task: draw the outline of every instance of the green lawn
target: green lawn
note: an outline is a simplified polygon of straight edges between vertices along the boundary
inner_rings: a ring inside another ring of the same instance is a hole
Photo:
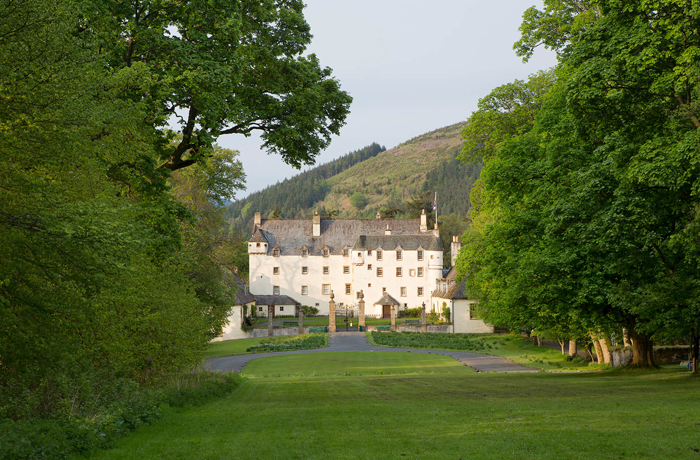
[[[268,337],[232,340],[210,343],[203,354],[204,359],[216,357],[244,354],[267,352],[267,350],[259,350],[247,351],[249,347],[255,346],[270,342],[279,344],[280,343],[294,342],[309,336],[311,334],[305,334],[300,336],[296,335],[292,336]],[[328,346],[328,335],[324,333],[324,339],[323,347]]]
[[[562,355],[560,351],[545,346],[537,347],[533,341],[516,335],[498,334],[430,334],[412,333],[366,332],[369,342],[379,346],[402,348],[416,348],[450,350],[456,350],[501,356],[528,367],[550,371],[573,371],[605,369],[610,366],[587,363],[583,358],[567,361],[567,355]]]
[[[391,375],[420,374],[450,374],[463,375],[474,373],[472,369],[449,357],[420,354],[377,352],[331,352],[285,356],[279,356],[253,360],[245,368],[241,375],[252,378],[285,377],[352,376]]]
[[[323,353],[262,358],[246,366],[247,379],[231,396],[202,407],[183,409],[168,409],[163,420],[117,442],[116,450],[97,452],[97,459],[380,459],[387,458],[436,459],[700,459],[700,415],[697,402],[700,397],[700,380],[685,372],[657,371],[610,371],[595,373],[553,374],[475,374],[463,366],[453,367],[441,356],[372,352],[362,353]],[[404,375],[368,375],[380,369]],[[324,377],[320,372],[344,374]]]

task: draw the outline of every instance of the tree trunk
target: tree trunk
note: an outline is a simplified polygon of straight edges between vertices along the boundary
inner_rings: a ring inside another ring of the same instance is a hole
[[[623,341],[624,347],[631,347],[631,343],[629,335],[629,331],[627,328],[623,328],[622,330],[623,334]]]
[[[609,339],[605,334],[603,337],[599,339],[600,346],[603,354],[603,357],[604,363],[609,364],[611,363],[610,347],[610,343]]]
[[[577,356],[577,344],[576,340],[570,340],[569,343],[569,348],[568,352],[569,356],[573,357]]]
[[[559,341],[558,339],[559,345],[560,343],[561,351],[562,355],[566,354],[564,346],[565,346],[565,341],[564,339],[560,339]]]
[[[632,328],[630,331],[630,337],[633,353],[633,359],[629,366],[638,367],[655,367],[653,356],[653,344],[649,337],[644,334],[638,333]]]
[[[590,343],[586,343],[585,346],[585,350],[587,354],[590,358],[590,361],[593,362],[594,360],[592,350],[593,345],[592,342]]]
[[[592,343],[595,349],[597,362],[601,365],[604,361],[603,360],[603,353],[599,342],[596,338],[595,333],[594,335],[591,331],[590,336],[591,334]]]

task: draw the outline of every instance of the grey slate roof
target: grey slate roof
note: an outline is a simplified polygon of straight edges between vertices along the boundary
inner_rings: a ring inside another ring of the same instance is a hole
[[[380,248],[387,250],[394,250],[399,246],[405,250],[416,250],[421,247],[425,250],[438,251],[442,249],[438,240],[433,234],[428,233],[424,233],[419,235],[393,235],[370,236],[360,235],[353,245],[353,250],[374,250]]]
[[[235,297],[235,305],[242,305],[256,301],[255,300],[255,296],[249,292],[247,286],[241,281],[236,281],[238,286],[238,290]]]
[[[378,301],[373,304],[375,305],[400,305],[400,303],[394,298],[387,293],[384,293],[383,297]]]
[[[284,295],[274,296],[276,295],[254,295],[256,305],[301,305],[301,303],[295,300],[288,296]]]
[[[439,251],[439,243],[431,232],[420,233],[420,219],[325,219],[321,218],[321,233],[319,237],[313,237],[313,224],[312,219],[272,219],[262,221],[260,228],[253,235],[250,242],[269,242],[268,252],[276,245],[281,249],[281,255],[299,255],[302,246],[306,245],[309,251],[309,255],[320,255],[324,246],[328,246],[331,253],[335,255],[340,254],[345,247],[352,248],[360,235],[371,236],[384,236],[385,230],[388,224],[392,232],[391,237],[423,237],[427,245],[434,248],[433,242],[427,243],[427,237],[434,239]],[[407,243],[412,247],[416,243]],[[425,245],[423,249],[430,250]],[[395,249],[394,247],[384,249]]]
[[[252,242],[269,242],[269,241],[265,236],[264,232],[259,229],[256,229],[256,230],[249,241]]]

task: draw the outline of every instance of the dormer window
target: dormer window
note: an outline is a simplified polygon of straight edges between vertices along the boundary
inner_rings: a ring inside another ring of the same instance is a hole
[[[349,257],[349,250],[348,248],[344,248],[343,251],[343,257]]]
[[[383,256],[383,254],[382,250],[378,249],[376,252],[377,261],[378,260],[382,260]]]
[[[417,260],[419,261],[423,261],[424,259],[424,251],[422,249],[418,249],[417,254]]]
[[[396,252],[396,260],[400,261],[401,259],[402,261],[402,251],[401,249],[397,249]]]
[[[275,247],[272,252],[272,255],[275,257],[279,257],[281,252],[279,248],[277,247]]]
[[[309,252],[307,247],[305,246],[304,245],[301,249],[301,256],[304,257],[308,257]]]
[[[329,257],[330,253],[330,251],[328,247],[324,247],[322,250],[322,256],[325,257]]]

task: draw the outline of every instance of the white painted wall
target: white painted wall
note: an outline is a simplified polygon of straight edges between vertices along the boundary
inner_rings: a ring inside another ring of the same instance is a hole
[[[457,299],[452,301],[448,301],[448,305],[452,304],[450,307],[455,333],[494,333],[494,327],[481,320],[474,320],[470,319],[470,310],[476,302],[472,300],[461,299]],[[440,303],[444,300],[443,299],[439,299]]]
[[[335,296],[336,305],[352,305],[357,309],[357,292],[364,290],[367,316],[381,314],[381,306],[372,305],[383,296],[383,288],[401,303],[401,309],[418,307],[424,302],[429,305],[431,292],[436,288],[437,280],[442,274],[442,251],[424,251],[423,261],[418,261],[418,251],[402,251],[402,260],[396,260],[396,248],[382,248],[382,260],[377,260],[377,253],[375,249],[370,256],[366,250],[351,250],[347,258],[341,255],[320,256],[282,255],[277,257],[258,252],[256,248],[251,248],[249,279],[250,292],[259,295],[273,295],[274,286],[280,286],[279,295],[287,295],[305,305],[318,307],[321,314],[327,314],[330,296],[322,293],[322,286],[328,283]],[[398,277],[395,272],[397,267],[402,267],[402,276]],[[383,268],[383,276],[377,276],[377,267]],[[423,277],[417,276],[418,267],[423,268]],[[307,295],[302,294],[302,286],[307,286],[308,291]],[[329,274],[323,274],[323,266],[329,267]],[[401,296],[401,287],[406,287],[406,296]],[[418,296],[418,286],[423,288],[423,296]],[[308,267],[308,274],[302,274],[302,267]],[[350,274],[342,272],[345,266],[349,267]],[[350,284],[350,294],[346,294],[346,284]],[[279,267],[279,274],[275,274],[275,267]]]
[[[243,314],[243,306],[232,306],[228,319],[229,323],[223,329],[222,334],[218,337],[212,340],[212,342],[216,342],[225,340],[229,340],[247,338],[248,334],[241,330]]]

